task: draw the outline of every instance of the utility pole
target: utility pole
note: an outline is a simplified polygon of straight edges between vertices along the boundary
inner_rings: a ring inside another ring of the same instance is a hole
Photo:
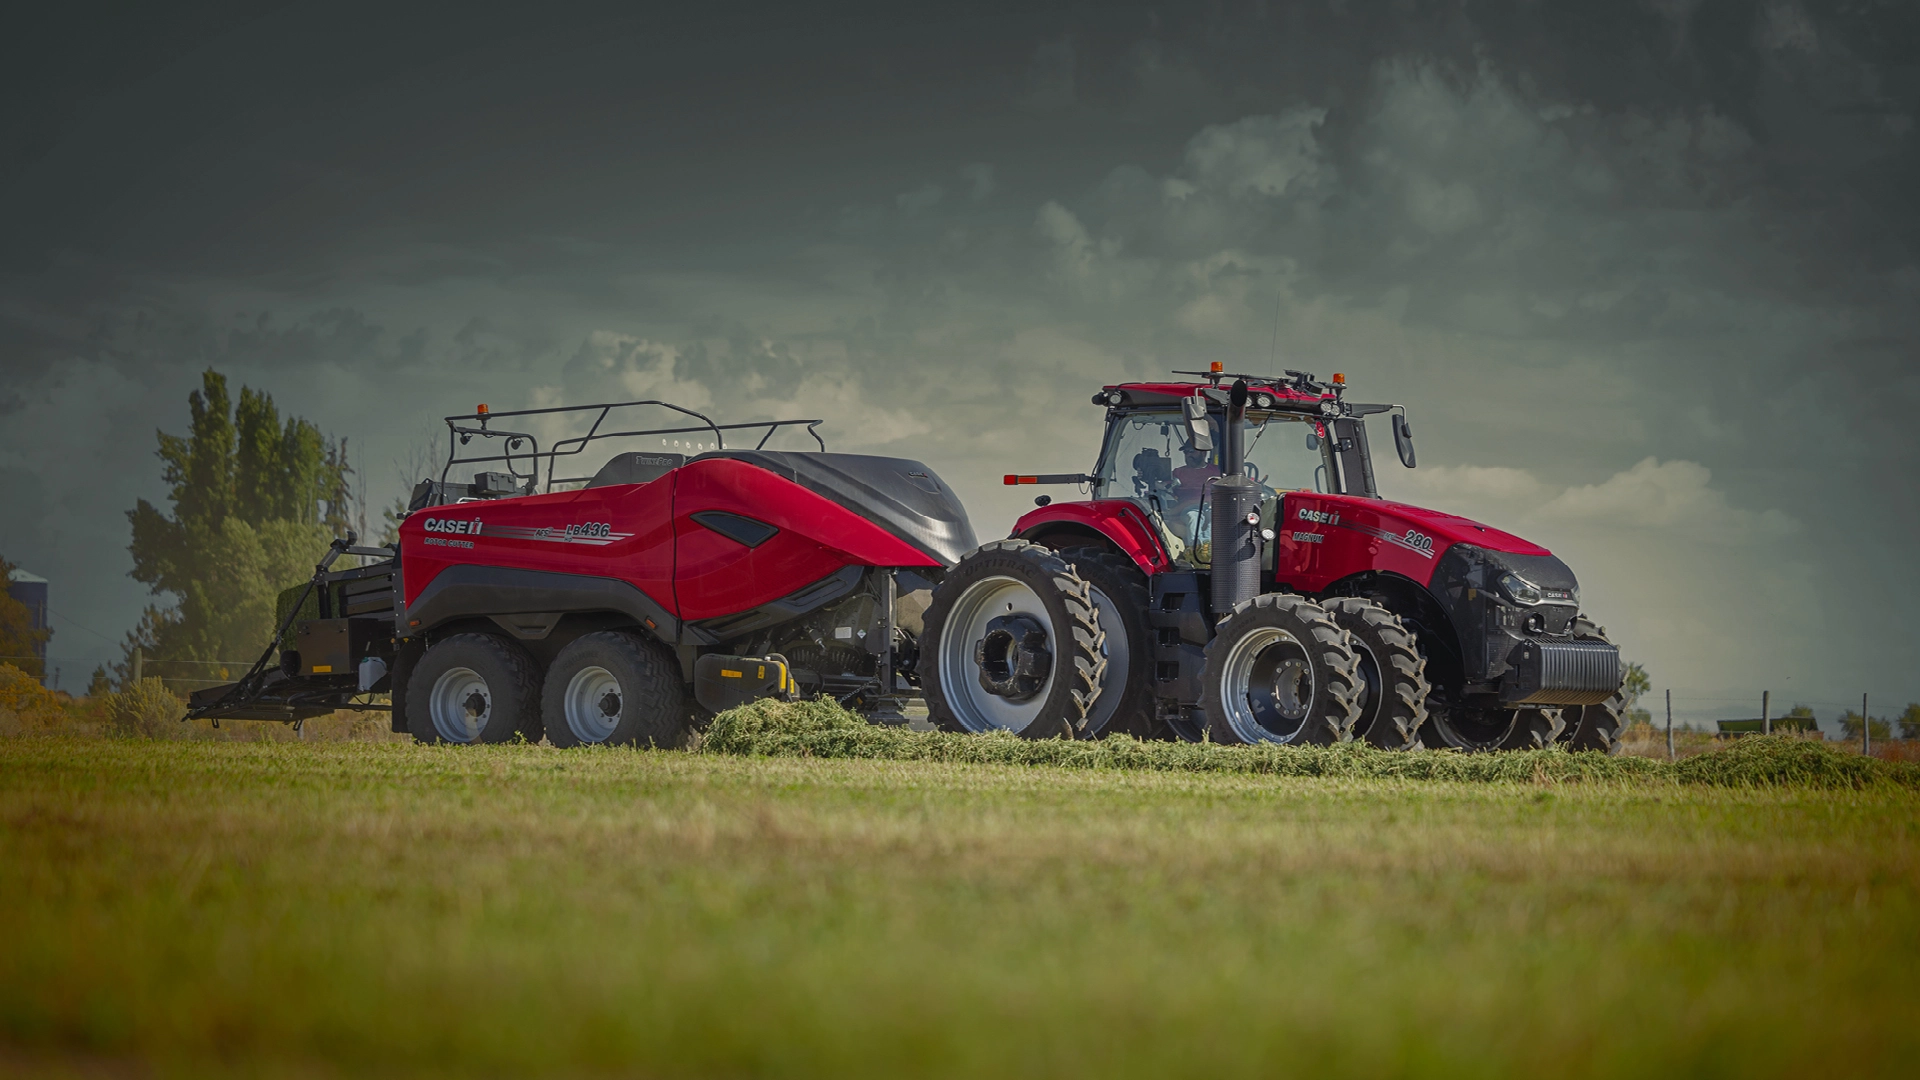
[[[1763,691],[1762,716],[1763,734],[1771,734],[1770,713],[1770,691]]]
[[[1673,724],[1671,702],[1671,689],[1669,688],[1665,691],[1666,701],[1666,745],[1668,756],[1670,761],[1674,759]]]

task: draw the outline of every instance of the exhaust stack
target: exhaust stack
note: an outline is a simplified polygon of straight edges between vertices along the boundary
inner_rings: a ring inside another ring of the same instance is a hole
[[[1212,496],[1211,599],[1214,618],[1223,618],[1239,605],[1259,594],[1260,559],[1259,524],[1260,485],[1244,475],[1244,423],[1249,390],[1245,380],[1237,378],[1230,389],[1225,438],[1222,450],[1222,476],[1216,481]]]

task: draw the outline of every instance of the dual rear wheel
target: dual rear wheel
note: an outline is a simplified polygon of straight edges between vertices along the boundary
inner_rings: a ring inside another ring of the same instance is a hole
[[[599,744],[682,746],[691,732],[690,707],[675,658],[655,643],[627,631],[602,631],[581,636],[564,647],[543,674],[527,651],[506,637],[481,633],[455,634],[434,643],[412,664],[403,695],[407,727],[417,741],[428,743],[479,744],[546,738],[557,747]]]

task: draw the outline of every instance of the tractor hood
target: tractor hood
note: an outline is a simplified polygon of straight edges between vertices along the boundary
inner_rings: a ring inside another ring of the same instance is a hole
[[[1518,536],[1464,517],[1413,505],[1384,500],[1322,496],[1326,500],[1365,507],[1385,516],[1401,519],[1433,537],[1437,549],[1448,543],[1467,543],[1483,549],[1529,556],[1543,556],[1551,554],[1548,549]]]
[[[950,568],[977,544],[969,520],[957,494],[927,466],[915,460],[850,454],[745,450],[712,452],[701,457],[733,459],[770,471],[851,510]]]

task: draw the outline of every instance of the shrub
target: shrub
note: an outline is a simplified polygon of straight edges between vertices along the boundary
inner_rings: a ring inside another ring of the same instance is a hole
[[[114,731],[122,735],[153,738],[175,737],[179,729],[178,721],[185,713],[185,704],[169,690],[161,679],[149,677],[139,680],[122,690],[105,696],[105,713]]]
[[[38,734],[59,730],[70,721],[68,704],[61,696],[41,685],[35,677],[10,664],[0,664],[0,735]]]

